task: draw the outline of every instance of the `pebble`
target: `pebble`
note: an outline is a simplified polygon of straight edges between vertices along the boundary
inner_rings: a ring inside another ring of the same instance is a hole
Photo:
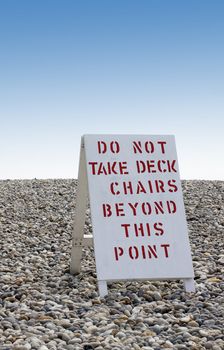
[[[38,180],[10,180],[0,181],[0,230],[1,238],[0,319],[0,350],[111,350],[136,350],[187,349],[196,350],[203,349],[220,350],[224,349],[223,326],[224,300],[223,296],[224,286],[222,273],[224,262],[223,224],[224,220],[224,181],[182,181],[185,205],[195,276],[196,292],[189,295],[184,292],[182,281],[133,281],[110,283],[108,296],[102,299],[98,298],[94,252],[92,248],[83,249],[81,273],[75,276],[70,275],[69,270],[73,221],[75,208],[76,180]],[[89,235],[92,231],[89,207],[86,212],[85,225],[85,233]]]
[[[41,346],[41,341],[36,337],[32,337],[29,339],[30,345],[31,343],[32,348],[37,349]]]
[[[198,327],[199,325],[196,321],[192,320],[188,322],[188,326],[193,327]]]
[[[191,321],[191,317],[188,315],[184,317],[179,320],[183,323],[187,323]]]
[[[173,348],[173,344],[168,340],[166,340],[163,346],[165,348]]]

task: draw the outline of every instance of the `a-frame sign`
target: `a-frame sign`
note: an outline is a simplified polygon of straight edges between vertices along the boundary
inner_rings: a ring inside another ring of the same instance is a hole
[[[155,279],[183,279],[186,292],[195,292],[194,281],[194,276],[180,179],[174,137],[170,135],[84,135],[81,140],[81,145],[73,239],[72,237],[71,274],[78,274],[80,270],[82,247],[92,245],[94,246],[99,293],[101,297],[107,295],[107,281]],[[93,236],[84,236],[85,215],[89,196],[93,232]]]

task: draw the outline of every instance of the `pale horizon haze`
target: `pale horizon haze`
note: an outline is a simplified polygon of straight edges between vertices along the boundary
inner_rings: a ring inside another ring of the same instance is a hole
[[[36,1],[20,0],[0,1],[0,179],[34,179],[77,178],[78,170],[80,141],[83,134],[126,134],[175,135],[181,179],[224,180],[224,166],[223,162],[224,140],[224,0],[190,0],[74,0],[40,0]]]

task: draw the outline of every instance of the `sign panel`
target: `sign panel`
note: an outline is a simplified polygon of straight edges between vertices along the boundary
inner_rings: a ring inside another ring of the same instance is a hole
[[[150,279],[192,279],[194,275],[193,270],[182,194],[174,136],[160,135],[84,135],[84,143],[92,222],[97,274],[98,280],[104,281],[115,280]]]

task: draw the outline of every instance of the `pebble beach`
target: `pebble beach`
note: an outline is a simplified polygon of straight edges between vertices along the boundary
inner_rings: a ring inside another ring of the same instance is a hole
[[[195,277],[196,293],[184,293],[183,281],[157,281],[119,282],[108,284],[109,295],[100,299],[98,294],[95,264],[93,248],[84,248],[80,274],[75,276],[70,274],[71,243],[77,184],[77,180],[4,180],[0,182],[0,350],[98,350],[111,349],[115,350],[188,349],[196,350],[205,349],[224,350],[224,181],[182,181],[183,191]],[[85,234],[92,233],[90,210],[86,210]]]

